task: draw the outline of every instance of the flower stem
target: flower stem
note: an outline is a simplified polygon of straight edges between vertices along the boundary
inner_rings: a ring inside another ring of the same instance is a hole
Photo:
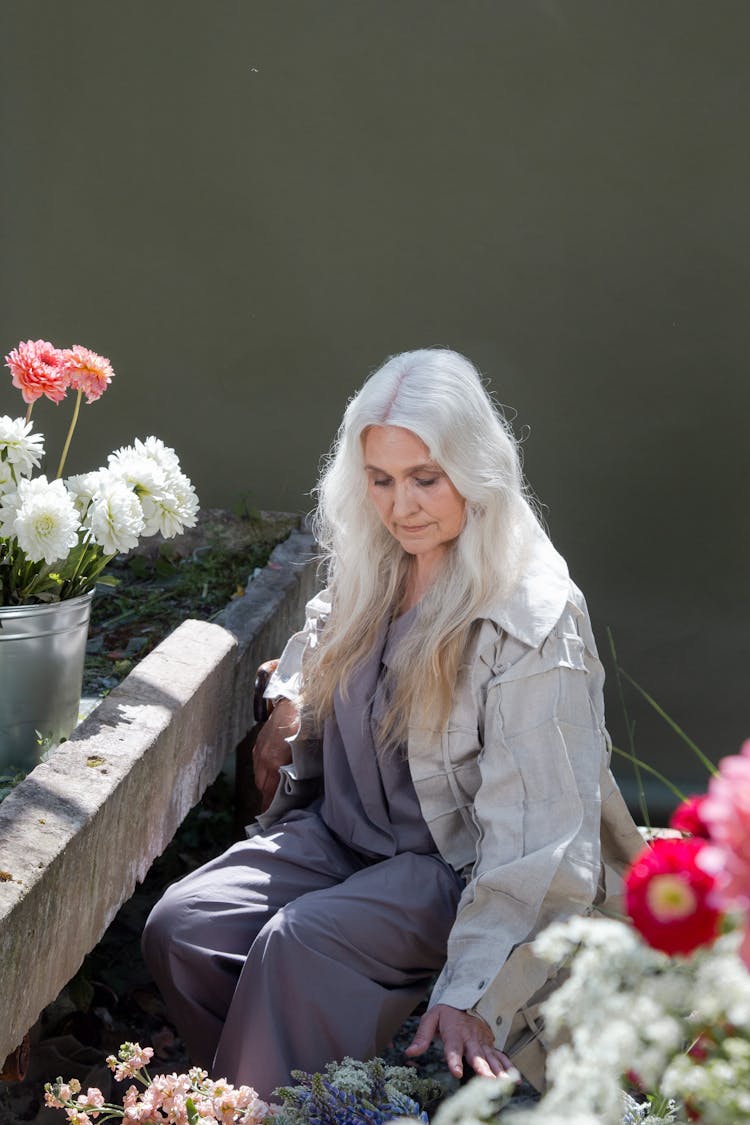
[[[28,405],[25,417],[25,423],[29,423],[34,403],[32,402],[28,404]]]
[[[81,400],[83,391],[79,390],[77,393],[73,416],[68,432],[56,476],[56,480],[61,477],[79,414]]]
[[[633,766],[638,793],[639,804],[643,821],[646,827],[651,828],[650,817],[642,777],[640,771],[641,764],[635,753],[634,726],[627,709],[622,685],[621,670],[618,661],[612,630],[607,626],[607,633],[612,661],[615,673],[615,677],[619,700],[623,715],[628,743],[630,760]]]
[[[681,802],[686,800],[686,795],[663,774],[646,762],[636,757],[630,752],[623,750],[618,747],[613,745],[612,749],[614,753],[620,755],[628,760],[637,767],[645,770],[664,784]]]
[[[717,775],[719,771],[714,764],[686,733],[643,688],[625,670],[619,669],[620,673],[636,690],[642,697],[684,742],[698,758],[711,775]]]

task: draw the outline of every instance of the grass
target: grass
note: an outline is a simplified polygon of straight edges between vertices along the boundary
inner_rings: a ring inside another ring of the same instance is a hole
[[[99,587],[93,604],[83,688],[84,695],[104,694],[118,683],[137,663],[186,618],[212,620],[232,599],[243,594],[254,573],[265,565],[274,546],[284,539],[296,522],[295,516],[266,521],[236,519],[231,522],[234,533],[228,543],[215,533],[207,532],[207,541],[195,545],[188,555],[181,555],[179,547],[167,542],[161,544],[157,551],[135,553],[114,562],[108,569],[108,579],[115,584]]]

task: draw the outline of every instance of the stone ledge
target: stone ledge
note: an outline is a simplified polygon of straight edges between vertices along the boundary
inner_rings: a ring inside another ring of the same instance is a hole
[[[258,662],[278,654],[287,636],[302,623],[304,602],[314,593],[316,573],[311,535],[295,531],[273,553],[268,564],[243,595],[220,614],[216,623],[187,620],[133,670],[44,764],[37,767],[0,806],[0,870],[10,877],[0,883],[0,1060],[6,1057],[78,968],[194,804],[217,775],[227,757],[252,724],[252,679]]]
[[[280,655],[286,640],[304,623],[304,605],[320,587],[315,539],[307,530],[293,531],[286,540],[274,549],[268,564],[252,582],[244,596],[231,602],[215,620],[237,638],[236,677],[237,688],[234,703],[234,746],[253,725],[253,687],[255,672],[261,662]]]

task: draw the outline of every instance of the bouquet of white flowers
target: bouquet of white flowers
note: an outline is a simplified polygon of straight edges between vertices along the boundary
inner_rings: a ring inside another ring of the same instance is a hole
[[[25,418],[0,417],[0,606],[14,606],[66,600],[91,591],[111,558],[136,546],[141,537],[160,533],[167,539],[196,523],[198,500],[190,480],[182,473],[176,453],[153,435],[110,454],[106,467],[63,480],[62,473],[84,393],[89,404],[101,396],[114,375],[108,360],[81,346],[61,350],[42,340],[22,343],[4,358],[28,408]],[[44,451],[43,435],[34,433],[30,417],[34,402],[43,395],[58,404],[70,389],[77,392],[73,417],[54,480],[33,472],[40,467]]]

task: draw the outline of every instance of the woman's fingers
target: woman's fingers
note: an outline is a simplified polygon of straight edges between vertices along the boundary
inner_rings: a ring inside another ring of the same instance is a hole
[[[454,1046],[449,1047],[444,1041],[444,1056],[449,1070],[454,1077],[459,1078],[463,1077],[463,1050]]]
[[[468,1049],[465,1055],[466,1059],[476,1074],[486,1077],[495,1077],[506,1072],[516,1071],[508,1056],[494,1048],[482,1044],[477,1047]]]
[[[412,1057],[421,1055],[428,1049],[437,1031],[439,1016],[437,1007],[427,1011],[421,1018],[415,1035],[410,1045],[406,1049],[404,1053]]]
[[[463,1077],[464,1059],[477,1074],[490,1078],[497,1072],[489,1062],[489,1053],[493,1051],[491,1043],[485,1043],[477,1033],[479,1025],[468,1016],[458,1020],[452,1020],[441,1031],[446,1062],[452,1074],[456,1077]]]
[[[493,1077],[506,1072],[515,1072],[509,1057],[494,1047],[490,1028],[479,1016],[438,1003],[421,1017],[414,1039],[405,1052],[409,1057],[423,1054],[437,1034],[442,1039],[445,1061],[452,1075],[457,1078],[463,1077],[464,1059],[478,1076]]]

